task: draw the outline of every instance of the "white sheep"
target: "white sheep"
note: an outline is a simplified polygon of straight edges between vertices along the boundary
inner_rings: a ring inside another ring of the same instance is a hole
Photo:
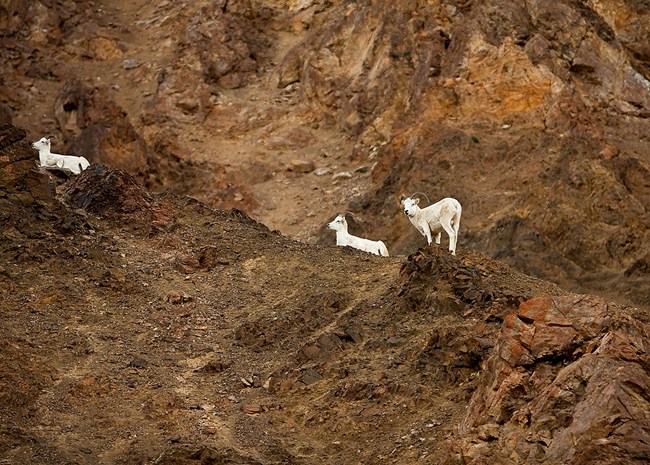
[[[404,208],[404,212],[408,217],[410,221],[422,235],[426,237],[429,246],[432,241],[432,233],[436,233],[435,243],[439,245],[441,240],[441,233],[443,229],[449,236],[449,249],[452,255],[456,255],[456,248],[462,210],[460,203],[456,199],[450,198],[445,198],[436,203],[421,209],[418,205],[420,199],[402,196],[401,203]]]
[[[367,252],[383,256],[389,256],[387,248],[382,241],[373,241],[355,236],[348,233],[348,225],[344,215],[340,214],[333,221],[328,224],[328,228],[336,231],[336,244],[339,246],[348,246]]]
[[[39,140],[32,143],[32,147],[39,151],[40,167],[56,167],[64,170],[68,170],[75,174],[80,174],[82,170],[86,169],[90,164],[87,159],[81,156],[75,156],[55,154],[50,152],[51,146],[50,140],[44,137]]]

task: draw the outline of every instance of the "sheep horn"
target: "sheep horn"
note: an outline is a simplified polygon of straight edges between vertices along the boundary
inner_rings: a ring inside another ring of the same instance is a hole
[[[428,204],[430,204],[431,203],[427,195],[421,192],[415,192],[410,196],[412,197],[416,195],[416,194],[420,194],[424,196],[426,199]]]

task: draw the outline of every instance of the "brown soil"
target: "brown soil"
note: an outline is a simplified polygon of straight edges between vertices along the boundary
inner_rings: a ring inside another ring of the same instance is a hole
[[[4,231],[3,262],[3,438],[1,450],[5,460],[11,463],[200,463],[370,463],[389,458],[405,463],[435,454],[464,413],[464,405],[477,383],[478,367],[505,314],[529,297],[563,293],[553,285],[521,275],[476,253],[462,251],[456,259],[435,248],[407,258],[384,259],[353,250],[303,244],[277,234],[238,211],[218,212],[190,199],[144,193],[127,175],[94,165],[81,176],[58,186],[71,209]]]
[[[416,463],[471,464],[556,463],[546,452],[568,447],[566,463],[645,463],[649,455],[647,311],[650,305],[647,129],[650,94],[639,90],[649,77],[650,54],[642,46],[647,14],[634,4],[560,2],[554,6],[505,2],[503,18],[500,2],[264,2],[115,0],[82,2],[18,0],[1,5],[0,123],[4,123],[0,146],[0,463],[67,464],[267,464]],[[587,297],[585,303],[607,308],[592,335],[576,337],[559,353],[553,352],[555,331],[579,325],[549,319],[547,345],[537,359],[502,369],[504,352],[531,349],[529,334],[545,334],[519,305],[539,296],[567,296],[579,302],[589,292],[630,308]],[[399,210],[398,194],[425,191],[432,200],[451,195],[462,200],[464,211],[457,258],[441,247],[428,247]],[[614,412],[593,408],[603,417],[591,418],[582,406],[590,376],[568,388],[561,376],[598,356],[611,362],[593,382],[617,381]],[[78,177],[37,168],[27,143],[52,134],[54,152],[85,154],[94,164]],[[343,211],[354,211],[350,232],[387,242],[392,256],[386,259],[334,245],[334,234],[323,225]],[[497,391],[507,399],[495,419],[479,409]],[[544,394],[556,402],[532,417],[530,411]],[[587,424],[581,441],[571,440],[575,425]],[[621,354],[608,352],[611,341],[620,341]]]

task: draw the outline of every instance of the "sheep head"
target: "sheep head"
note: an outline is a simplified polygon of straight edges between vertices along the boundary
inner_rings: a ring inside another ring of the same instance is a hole
[[[328,223],[328,228],[337,231],[347,231],[348,226],[347,222],[345,218],[345,214],[339,214],[332,222]]]
[[[405,197],[401,202],[404,208],[404,212],[406,216],[413,217],[419,210],[419,198]]]
[[[38,150],[45,149],[45,148],[49,150],[51,146],[51,143],[49,138],[44,137],[39,140],[31,144],[33,148],[37,149]]]

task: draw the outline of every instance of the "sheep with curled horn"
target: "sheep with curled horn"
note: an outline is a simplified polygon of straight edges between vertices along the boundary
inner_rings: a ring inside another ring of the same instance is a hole
[[[348,225],[345,216],[348,213],[354,217],[354,213],[349,212],[337,215],[336,217],[332,222],[328,223],[328,228],[336,231],[336,242],[337,246],[348,246],[367,252],[382,256],[389,256],[387,248],[382,241],[374,241],[367,239],[358,237],[353,235],[348,232]]]
[[[426,238],[429,245],[432,243],[432,234],[436,233],[435,242],[439,245],[441,241],[441,233],[443,230],[449,235],[449,251],[456,256],[456,249],[462,211],[461,204],[455,198],[445,198],[424,208],[419,207],[420,198],[414,197],[418,194],[422,194],[426,198],[428,203],[430,203],[426,194],[416,192],[409,197],[402,195],[400,201],[403,207],[404,214],[408,217],[413,226]]]

